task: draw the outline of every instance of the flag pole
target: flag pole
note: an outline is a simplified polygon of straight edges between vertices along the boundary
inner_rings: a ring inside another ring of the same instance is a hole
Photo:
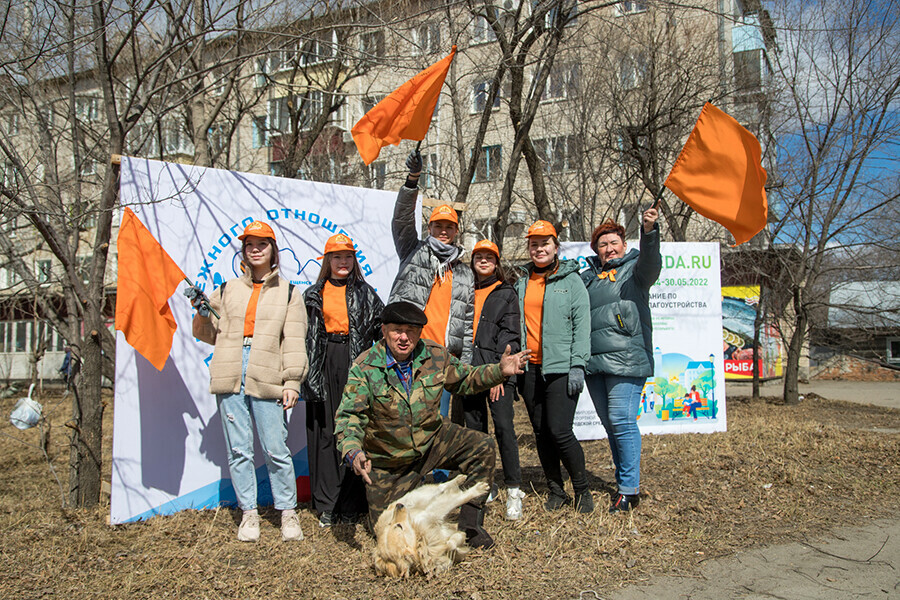
[[[660,204],[665,186],[660,186],[659,190],[655,197],[653,203],[647,209],[654,209],[658,208],[659,204]]]

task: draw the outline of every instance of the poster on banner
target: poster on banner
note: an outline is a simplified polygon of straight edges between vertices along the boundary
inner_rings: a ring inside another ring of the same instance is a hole
[[[760,291],[759,286],[722,286],[723,327],[723,344],[725,375],[726,380],[747,380],[753,378],[753,346],[755,322],[758,311]],[[782,377],[782,348],[780,336],[770,321],[761,328],[758,351],[759,369],[760,377],[765,378]]]
[[[722,336],[719,247],[717,243],[661,242],[662,266],[660,277],[650,291],[650,304],[653,324],[654,372],[647,380],[642,391],[637,422],[642,434],[684,433],[695,432],[706,433],[726,430],[726,411]],[[575,416],[574,431],[579,440],[606,438],[606,434],[586,388],[579,399]],[[560,257],[579,260],[582,269],[587,267],[586,257],[594,255],[588,243],[563,242],[560,249]],[[629,248],[640,248],[637,239],[626,242]]]
[[[391,220],[396,193],[123,157],[120,178],[120,205],[130,207],[188,277],[208,294],[239,273],[241,242],[236,238],[252,220],[268,221],[276,234],[281,275],[296,286],[293,293],[301,293],[317,279],[324,242],[334,233],[343,232],[354,240],[360,265],[367,280],[385,301],[399,266],[391,236]],[[111,523],[121,523],[191,508],[208,508],[236,502],[229,477],[224,436],[215,398],[209,392],[209,365],[213,348],[191,336],[193,309],[181,293],[185,283],[169,301],[177,324],[170,357],[161,373],[129,346],[121,332],[117,332],[111,504]],[[309,498],[305,432],[305,407],[302,402],[287,413],[289,447],[293,456],[300,500]],[[263,455],[256,441],[254,453],[261,505],[272,503]]]

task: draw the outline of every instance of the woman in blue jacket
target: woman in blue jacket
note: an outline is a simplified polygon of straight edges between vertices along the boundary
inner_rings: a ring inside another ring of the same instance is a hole
[[[588,268],[580,274],[590,297],[591,355],[586,368],[587,374],[586,383],[596,410],[607,432],[613,460],[618,491],[609,512],[629,511],[638,505],[641,438],[637,420],[642,390],[647,378],[653,374],[652,324],[649,303],[649,290],[658,278],[661,268],[660,239],[657,210],[651,207],[642,214],[640,250],[627,250],[624,227],[609,220],[598,226],[592,234],[591,247],[597,255],[588,259]]]

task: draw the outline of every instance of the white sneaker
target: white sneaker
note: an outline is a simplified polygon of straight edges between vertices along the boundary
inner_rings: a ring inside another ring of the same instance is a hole
[[[524,492],[517,488],[509,488],[507,491],[506,516],[506,520],[518,520],[522,518],[522,501],[525,496]]]
[[[291,541],[302,540],[304,536],[301,529],[299,518],[294,510],[282,510],[281,525],[282,541]]]
[[[238,540],[245,542],[258,542],[260,535],[260,522],[258,510],[244,511],[241,523],[238,530]]]

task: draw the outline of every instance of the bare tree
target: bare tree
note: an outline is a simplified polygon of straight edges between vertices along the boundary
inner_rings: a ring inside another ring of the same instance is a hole
[[[840,269],[846,273],[866,265],[859,261],[861,247],[875,244],[890,252],[889,264],[897,264],[896,244],[884,244],[886,231],[897,231],[896,208],[898,197],[896,166],[900,127],[900,6],[895,0],[879,3],[856,0],[807,3],[784,0],[773,4],[774,21],[780,24],[780,51],[775,55],[774,66],[777,84],[777,104],[773,110],[773,130],[779,145],[779,174],[781,186],[772,197],[780,219],[771,231],[776,250],[782,244],[791,251],[777,254],[782,257],[797,256],[782,272],[787,275],[777,291],[791,301],[778,316],[788,353],[783,394],[788,403],[797,403],[801,356],[814,317],[827,302],[826,291]]]

